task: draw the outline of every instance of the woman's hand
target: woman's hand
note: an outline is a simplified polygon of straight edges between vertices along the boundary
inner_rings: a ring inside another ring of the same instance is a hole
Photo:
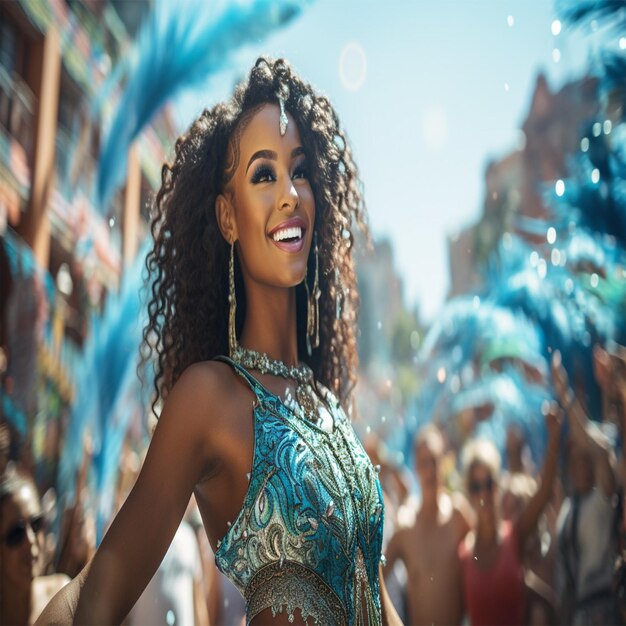
[[[602,391],[603,401],[603,420],[613,422],[623,433],[626,420],[626,347],[615,344],[610,350],[606,350],[599,346],[595,347],[593,353],[594,375]]]
[[[581,446],[587,449],[592,454],[596,484],[607,497],[613,496],[616,484],[614,467],[615,456],[608,438],[599,428],[595,422],[589,419],[583,407],[570,387],[568,375],[562,363],[560,352],[554,351],[552,362],[552,374],[556,395],[568,418],[572,438]]]
[[[556,441],[558,442],[563,422],[564,413],[556,403],[552,402],[546,407],[545,416],[546,430],[547,428],[549,442]]]
[[[567,373],[562,363],[562,357],[558,350],[553,353],[551,364],[552,376],[556,397],[562,408],[568,413],[575,398],[574,393],[570,387]]]
[[[541,484],[520,515],[515,525],[520,557],[523,553],[526,540],[536,529],[538,519],[550,499],[556,474],[560,436],[563,420],[563,413],[555,402],[546,403],[542,406],[549,438],[541,476]]]

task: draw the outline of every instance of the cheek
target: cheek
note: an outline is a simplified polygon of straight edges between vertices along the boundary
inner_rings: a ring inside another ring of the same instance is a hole
[[[238,204],[235,215],[240,238],[254,236],[265,235],[268,222],[272,213],[273,205],[272,199],[265,194],[261,193],[254,193],[244,197]]]
[[[307,208],[314,210],[315,208],[315,201],[313,191],[309,182],[304,182],[296,187],[300,202],[307,205]]]
[[[238,253],[240,259],[248,271],[253,267],[258,266],[267,255],[267,246],[269,242],[266,235],[268,223],[262,210],[242,210],[237,217]]]
[[[315,200],[313,192],[309,184],[305,184],[301,190],[298,190],[299,196],[299,200],[303,209],[308,215],[311,223],[314,223],[315,220],[316,210]]]
[[[24,559],[23,553],[27,545],[26,540],[23,544],[15,548],[8,548],[4,545],[0,551],[0,557],[3,571],[8,574],[15,573],[21,570],[21,564]]]

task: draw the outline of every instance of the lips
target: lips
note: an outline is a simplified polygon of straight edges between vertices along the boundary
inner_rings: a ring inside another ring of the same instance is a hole
[[[301,251],[304,246],[306,229],[306,222],[300,217],[296,216],[280,223],[269,232],[268,236],[274,245],[280,249],[287,252],[294,253]]]

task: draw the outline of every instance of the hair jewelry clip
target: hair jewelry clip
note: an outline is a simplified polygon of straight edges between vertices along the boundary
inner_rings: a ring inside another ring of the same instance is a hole
[[[285,108],[285,102],[289,97],[289,89],[285,84],[281,84],[278,89],[276,95],[279,102],[280,110],[279,124],[279,128],[281,136],[285,135],[287,129],[288,121]]]

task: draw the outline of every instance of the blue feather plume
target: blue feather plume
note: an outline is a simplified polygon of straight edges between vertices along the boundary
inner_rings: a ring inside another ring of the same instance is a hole
[[[136,47],[128,60],[122,62],[127,66],[127,81],[100,156],[98,182],[98,196],[101,207],[106,207],[110,197],[125,178],[128,150],[133,140],[164,104],[185,88],[193,87],[206,82],[210,76],[227,67],[232,51],[246,44],[257,43],[275,29],[289,22],[301,12],[304,3],[293,0],[235,0],[207,3],[203,0],[187,0],[181,3],[168,0],[157,0],[138,36]]]
[[[145,380],[143,387],[137,376],[137,367],[143,327],[146,319],[146,307],[142,300],[144,278],[142,274],[148,241],[125,273],[120,293],[109,296],[102,316],[92,318],[92,331],[76,368],[76,397],[64,446],[58,481],[59,492],[67,499],[73,496],[76,473],[83,458],[83,438],[87,430],[92,435],[94,452],[92,480],[98,502],[97,526],[99,537],[110,515],[113,504],[113,491],[118,470],[121,447],[131,419],[136,416],[145,416],[149,410],[149,393],[152,388],[150,379]]]

